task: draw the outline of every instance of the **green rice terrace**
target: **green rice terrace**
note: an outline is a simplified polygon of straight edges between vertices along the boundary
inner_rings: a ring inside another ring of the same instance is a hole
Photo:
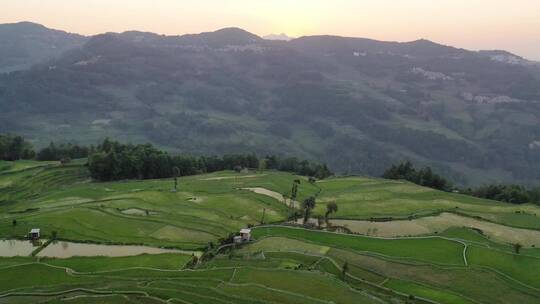
[[[268,170],[232,171],[181,177],[176,192],[172,179],[93,182],[83,159],[67,164],[34,161],[0,162],[0,303],[258,303],[262,304],[297,303],[491,303],[540,303],[540,206],[530,204],[518,205],[479,199],[455,193],[442,192],[401,181],[362,177],[338,177],[315,181],[288,173]],[[293,215],[309,197],[315,197],[316,203],[307,223]],[[232,237],[248,227],[250,241],[231,243]],[[338,208],[326,218],[327,204],[336,202]],[[299,182],[295,201],[290,200],[292,185]],[[32,229],[38,233],[37,240],[32,244],[27,237]]]

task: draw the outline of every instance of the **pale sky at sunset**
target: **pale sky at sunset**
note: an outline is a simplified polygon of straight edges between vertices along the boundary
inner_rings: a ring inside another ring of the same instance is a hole
[[[111,31],[139,30],[168,34],[181,34],[215,30],[224,27],[237,26],[259,35],[284,32],[291,36],[330,34],[388,40],[407,41],[425,38],[444,44],[471,49],[504,49],[531,59],[540,60],[540,0],[250,0],[0,0],[0,23],[27,21],[37,22],[49,27],[88,35]]]

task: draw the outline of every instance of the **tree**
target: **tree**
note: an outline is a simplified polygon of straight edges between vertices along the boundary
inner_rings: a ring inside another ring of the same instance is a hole
[[[519,254],[522,247],[523,246],[519,243],[516,243],[513,245],[514,251],[516,254]]]
[[[331,213],[334,213],[338,211],[338,206],[336,202],[331,202],[327,203],[326,207],[325,220],[328,225],[328,218]]]
[[[311,211],[315,208],[316,204],[316,202],[315,197],[311,196],[304,200],[302,204],[302,208],[304,211],[304,224],[306,224],[308,222]]]
[[[192,254],[192,258],[190,262],[189,262],[187,266],[191,268],[193,268],[198,264],[199,260],[199,258],[194,254]]]
[[[177,190],[178,182],[178,178],[180,175],[180,170],[177,166],[173,167],[174,184],[174,192],[178,191]]]
[[[273,156],[268,156],[262,160],[253,154],[231,154],[220,157],[216,156],[206,156],[196,157],[183,155],[171,156],[166,152],[157,149],[150,144],[141,144],[137,145],[123,144],[107,139],[96,147],[85,148],[71,145],[60,146],[52,144],[40,152],[40,157],[57,159],[65,155],[71,158],[80,158],[84,153],[88,153],[88,168],[93,178],[102,181],[125,179],[143,179],[176,177],[227,170],[234,170],[239,173],[245,168],[273,169],[293,172],[297,174],[313,175],[316,168],[325,168],[325,166],[312,164],[307,161],[299,161],[295,159],[283,159]],[[0,135],[0,154],[4,155],[7,147],[5,141]],[[300,180],[294,180],[292,194],[296,195],[297,189]],[[178,180],[175,180],[175,190],[178,186]]]
[[[411,162],[407,161],[402,163],[397,166],[393,165],[383,173],[382,177],[389,179],[402,180],[406,180],[422,186],[428,187],[444,191],[449,191],[452,187],[451,183],[442,177],[434,173],[430,167],[425,167],[419,170],[416,169]]]
[[[299,179],[295,179],[293,182],[292,188],[291,191],[291,198],[290,196],[291,202],[291,208],[294,209],[294,203],[296,199],[297,196],[298,186],[300,184],[300,180]]]
[[[259,173],[261,173],[262,174],[267,167],[267,162],[269,161],[265,158],[259,160],[258,169]]]
[[[4,135],[0,135],[0,160],[13,161],[21,159],[30,159],[34,157],[35,153],[30,143],[24,140],[24,138],[20,136]]]
[[[51,232],[52,236],[52,239],[55,240],[57,239],[57,236],[58,234],[56,230],[55,230]]]

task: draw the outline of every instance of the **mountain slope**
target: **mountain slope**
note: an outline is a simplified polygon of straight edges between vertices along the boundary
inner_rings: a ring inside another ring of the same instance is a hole
[[[27,22],[22,22],[11,24],[0,24],[0,73],[26,69],[32,65],[58,56],[69,49],[82,46],[86,40],[86,37],[80,35],[67,33],[63,31],[53,30],[38,24]]]
[[[149,141],[174,151],[214,154],[245,152],[285,154],[327,162],[335,171],[378,174],[392,163],[406,158],[427,165],[463,184],[499,181],[540,181],[540,70],[537,66],[497,60],[493,52],[474,52],[441,45],[425,40],[403,43],[331,36],[302,37],[288,42],[266,40],[235,27],[197,35],[167,36],[138,32],[112,33],[94,36],[81,48],[74,48],[47,65],[37,65],[27,71],[0,76],[1,131],[27,134],[37,145],[45,145],[50,140],[67,140],[90,144],[105,136],[133,142]]]

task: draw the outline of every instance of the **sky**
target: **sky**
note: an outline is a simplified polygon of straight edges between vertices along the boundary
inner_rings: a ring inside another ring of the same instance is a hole
[[[504,49],[529,59],[540,60],[540,0],[0,0],[0,23],[31,21],[53,28],[89,35],[107,32],[120,32],[128,30],[140,30],[172,35],[210,31],[226,27],[239,27],[259,35],[282,33],[295,37],[306,35],[328,34],[396,41],[410,41],[422,38],[444,44],[473,50],[484,49]]]

